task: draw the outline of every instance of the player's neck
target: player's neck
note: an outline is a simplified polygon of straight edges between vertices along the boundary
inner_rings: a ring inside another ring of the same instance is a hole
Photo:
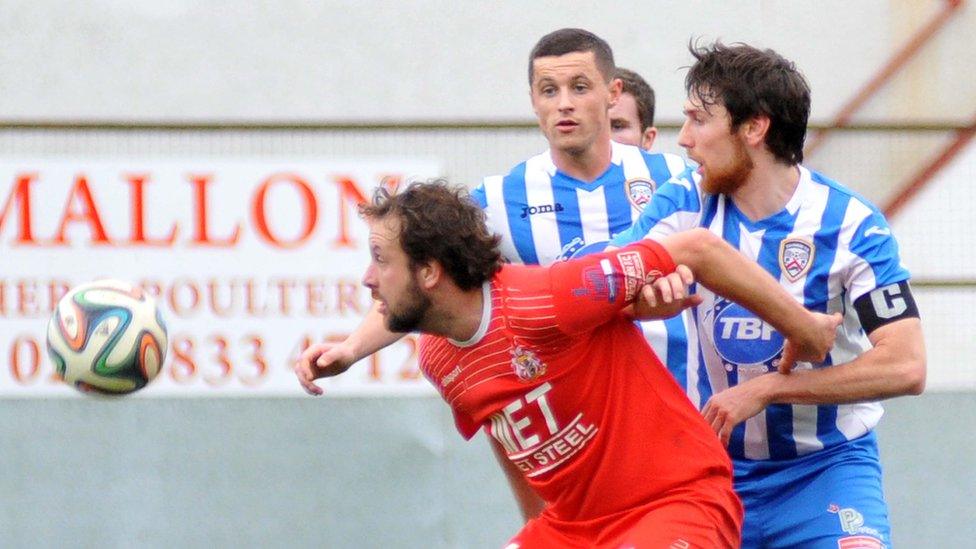
[[[731,194],[736,207],[752,221],[764,219],[777,213],[783,209],[793,196],[799,183],[800,173],[799,168],[795,165],[788,165],[766,158],[755,161],[755,166],[744,184]]]
[[[612,145],[608,134],[605,139],[601,137],[589,147],[581,151],[572,151],[551,149],[551,157],[557,169],[561,172],[578,180],[589,183],[594,181],[606,171],[610,164],[612,157]]]
[[[466,341],[472,338],[477,332],[481,325],[483,312],[485,305],[482,287],[471,290],[460,290],[455,287],[449,294],[446,292],[437,298],[431,312],[428,316],[429,320],[421,328],[422,332],[449,338],[458,341]]]

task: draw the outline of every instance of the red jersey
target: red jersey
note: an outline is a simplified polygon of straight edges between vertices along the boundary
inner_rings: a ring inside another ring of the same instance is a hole
[[[620,311],[638,296],[646,278],[674,271],[672,259],[658,243],[645,240],[622,249],[546,266],[506,265],[485,287],[485,310],[479,330],[467,343],[426,335],[420,339],[420,367],[452,409],[459,432],[469,439],[481,428],[497,440],[547,505],[544,515],[561,525],[586,524],[586,534],[595,536],[602,527],[621,528],[667,498],[685,492],[728,509],[733,516],[742,516],[732,491],[730,461],[718,439],[647,344],[638,327]]]

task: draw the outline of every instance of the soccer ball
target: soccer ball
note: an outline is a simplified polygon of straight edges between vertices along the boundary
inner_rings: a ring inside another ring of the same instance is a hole
[[[47,350],[57,373],[69,385],[81,391],[115,395],[131,393],[147,385],[160,371],[164,361],[168,342],[166,326],[153,298],[137,287],[120,280],[101,280],[73,287],[60,301],[48,325],[47,338]]]

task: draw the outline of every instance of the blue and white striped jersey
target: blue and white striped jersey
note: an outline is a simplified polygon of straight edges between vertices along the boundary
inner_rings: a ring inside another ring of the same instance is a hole
[[[613,245],[623,245],[643,237],[659,237],[695,227],[706,227],[759,264],[809,309],[821,312],[840,312],[845,316],[834,347],[823,364],[799,363],[796,368],[819,368],[850,361],[871,347],[852,304],[859,297],[876,288],[909,279],[909,273],[900,263],[897,245],[882,214],[867,201],[832,180],[801,166],[799,186],[783,210],[755,223],[742,214],[726,195],[704,195],[699,184],[699,176],[691,170],[660,188],[633,227],[613,240]],[[783,347],[783,337],[745,308],[698,288],[705,301],[692,312],[701,351],[688,372],[687,390],[691,400],[702,408],[712,394],[774,369]],[[733,458],[759,460],[792,458],[860,437],[876,426],[884,410],[878,402],[844,405],[796,405],[774,404],[734,429],[728,449]]]
[[[685,161],[677,155],[648,153],[637,147],[613,142],[610,167],[595,181],[587,183],[566,175],[557,169],[548,150],[514,167],[508,175],[487,177],[471,194],[485,211],[489,228],[501,236],[501,252],[508,261],[515,263],[548,265],[556,261],[603,250],[613,236],[629,228],[638,217],[657,187],[688,169]],[[666,320],[643,323],[644,332],[655,351],[683,387],[689,350],[686,334],[687,314]]]

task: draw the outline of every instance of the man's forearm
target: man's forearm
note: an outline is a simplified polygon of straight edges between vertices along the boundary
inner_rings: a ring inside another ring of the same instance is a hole
[[[921,393],[924,388],[926,373],[924,342],[919,319],[905,319],[880,328],[871,336],[873,347],[848,363],[812,370],[795,370],[787,375],[776,373],[754,379],[766,384],[764,388],[767,403],[816,404],[843,404],[878,400],[900,396]]]
[[[730,299],[754,312],[775,328],[788,337],[806,332],[809,315],[802,305],[791,296],[758,264],[748,259],[715,235],[703,228],[667,236],[662,242],[676,264],[684,264],[691,268],[697,281],[718,295]]]
[[[388,346],[402,338],[406,334],[393,332],[387,329],[382,315],[378,310],[378,306],[374,303],[364,318],[362,322],[346,340],[346,344],[350,346],[357,361],[369,356]]]

